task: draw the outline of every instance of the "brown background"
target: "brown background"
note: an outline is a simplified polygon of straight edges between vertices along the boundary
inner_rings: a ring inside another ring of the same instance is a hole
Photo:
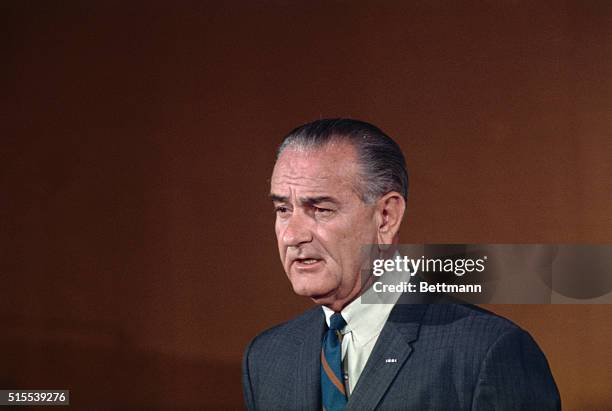
[[[4,1],[0,7],[2,66],[1,200],[0,381],[1,388],[70,388],[75,409],[216,409],[241,407],[239,363],[243,348],[257,332],[299,313],[311,304],[293,295],[276,255],[272,209],[266,198],[275,148],[283,134],[298,124],[321,117],[348,116],[372,121],[397,139],[406,153],[412,180],[402,242],[612,242],[612,3],[605,1],[356,2],[342,1],[141,2],[105,1],[40,2]],[[490,306],[530,331],[546,352],[567,410],[612,409],[611,306]]]

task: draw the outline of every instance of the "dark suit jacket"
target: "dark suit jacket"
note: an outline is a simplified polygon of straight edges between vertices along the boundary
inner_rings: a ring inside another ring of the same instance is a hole
[[[347,404],[348,410],[560,410],[559,394],[545,357],[529,334],[507,320],[474,306],[454,304],[395,305]],[[246,350],[243,361],[243,388],[247,410],[321,410],[320,377],[320,354],[322,337],[326,328],[323,310],[318,307],[291,321],[266,331],[254,339]]]

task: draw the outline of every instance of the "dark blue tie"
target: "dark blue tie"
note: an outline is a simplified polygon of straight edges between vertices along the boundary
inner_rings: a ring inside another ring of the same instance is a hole
[[[330,326],[323,340],[321,356],[321,379],[322,403],[324,411],[335,411],[344,410],[347,402],[347,398],[343,382],[342,361],[342,353],[339,335],[340,330],[347,324],[340,313],[334,313],[330,319]]]

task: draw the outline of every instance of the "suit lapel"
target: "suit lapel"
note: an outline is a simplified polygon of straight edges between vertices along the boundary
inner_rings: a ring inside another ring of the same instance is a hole
[[[319,316],[308,324],[308,326],[302,329],[303,333],[301,337],[302,342],[300,346],[296,347],[299,351],[299,358],[296,373],[296,394],[297,396],[295,404],[299,404],[299,409],[310,410],[321,410],[320,377],[320,360],[321,344],[325,327],[325,319],[323,311],[319,308]]]
[[[401,368],[412,352],[411,342],[417,339],[422,317],[428,306],[424,305],[415,305],[397,304],[392,311],[378,339],[354,390],[349,399],[346,410],[354,410],[375,409]]]

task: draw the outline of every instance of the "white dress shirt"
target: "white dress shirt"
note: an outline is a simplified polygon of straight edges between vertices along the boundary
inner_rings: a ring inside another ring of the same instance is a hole
[[[342,338],[342,355],[345,379],[344,383],[348,396],[352,393],[392,309],[402,293],[386,293],[377,295],[371,287],[363,294],[374,293],[369,295],[367,301],[382,301],[374,304],[361,303],[361,297],[354,300],[340,312],[347,324],[341,332]],[[397,283],[401,280],[409,282],[409,275],[398,275],[399,273],[385,273],[383,282]],[[334,311],[322,305],[328,327]]]

